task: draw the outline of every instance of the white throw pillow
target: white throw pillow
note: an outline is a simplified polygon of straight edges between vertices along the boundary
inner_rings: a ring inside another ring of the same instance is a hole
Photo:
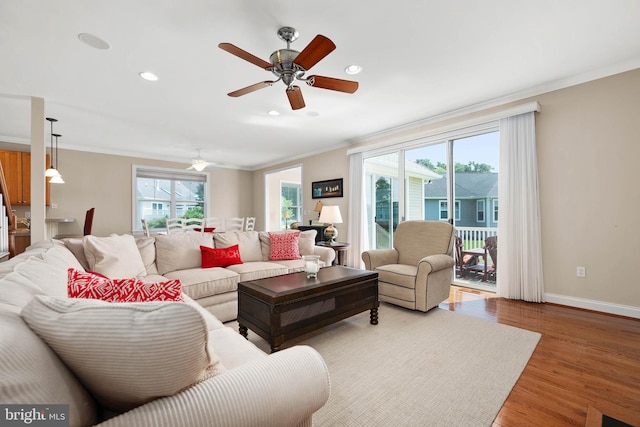
[[[188,304],[176,302],[144,303],[110,303],[98,300],[58,298],[38,295],[22,310],[22,317],[32,330],[43,339],[76,375],[83,384],[105,408],[118,412],[123,412],[158,398],[175,394],[224,370],[216,354],[208,348],[208,334],[205,319],[196,309]]]
[[[135,238],[131,235],[112,235],[108,237],[100,237],[89,235],[84,237],[83,242],[84,250],[88,265],[90,270],[96,272],[113,279],[122,278],[143,277],[147,274],[143,260],[136,244]]]
[[[243,262],[247,262],[262,261],[262,254],[259,237],[259,232],[255,231],[231,231],[233,232],[218,233],[214,233],[213,236],[215,244],[215,248],[227,248],[237,244],[239,247],[240,257]]]
[[[213,247],[213,239],[211,233],[204,233],[188,232],[156,236],[156,262],[158,274],[163,275],[175,271],[201,267],[201,253],[200,246]]]

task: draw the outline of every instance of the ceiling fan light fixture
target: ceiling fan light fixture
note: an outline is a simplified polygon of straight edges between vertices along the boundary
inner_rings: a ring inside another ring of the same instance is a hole
[[[362,70],[362,67],[356,64],[353,64],[346,67],[345,68],[345,73],[351,75],[359,74]]]
[[[192,164],[193,169],[199,172],[203,171],[207,166],[207,162],[203,160],[194,160],[194,162]]]

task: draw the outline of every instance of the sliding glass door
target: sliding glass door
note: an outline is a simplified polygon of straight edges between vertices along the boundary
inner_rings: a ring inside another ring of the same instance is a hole
[[[482,255],[472,256],[470,263],[482,263],[483,267],[461,271],[457,262],[456,279],[467,285],[485,288],[495,288],[495,275],[488,274],[484,267],[485,262],[489,271],[494,262],[483,251],[485,237],[497,235],[498,207],[498,148],[499,134],[497,130],[484,127],[480,130],[462,132],[387,153],[365,157],[364,163],[368,241],[371,248],[393,248],[394,231],[400,221],[421,219],[452,222],[456,227],[457,235],[461,238],[465,249],[473,255],[473,250]]]

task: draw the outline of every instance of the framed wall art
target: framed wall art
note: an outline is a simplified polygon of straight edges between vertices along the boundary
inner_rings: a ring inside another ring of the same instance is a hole
[[[337,197],[343,197],[343,178],[329,180],[312,182],[312,199],[328,198]]]

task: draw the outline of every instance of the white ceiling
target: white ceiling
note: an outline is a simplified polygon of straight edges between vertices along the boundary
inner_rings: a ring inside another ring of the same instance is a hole
[[[228,167],[255,169],[312,153],[349,144],[365,135],[475,105],[516,98],[640,67],[640,2],[636,0],[549,0],[529,1],[497,0],[459,0],[371,2],[367,0],[309,2],[238,0],[117,0],[100,2],[93,0],[0,0],[0,141],[29,142],[29,95],[45,98],[46,115],[59,119],[53,130],[63,135],[58,144],[62,148],[189,162],[201,148],[202,157]],[[282,83],[235,99],[226,93],[265,80],[272,80],[273,75],[216,47],[221,42],[229,42],[267,61],[272,51],[286,46],[275,33],[282,26],[294,26],[301,36],[291,47],[301,51],[317,33],[326,35],[338,48],[307,73],[359,81],[359,90],[353,95],[301,85],[307,108],[291,111]],[[111,50],[96,50],[79,41],[79,33],[91,33],[109,42]],[[344,74],[344,66],[355,63],[363,66],[363,73],[353,77]],[[137,73],[149,70],[160,76],[157,83],[144,82]],[[266,114],[274,108],[282,114],[276,118]]]

